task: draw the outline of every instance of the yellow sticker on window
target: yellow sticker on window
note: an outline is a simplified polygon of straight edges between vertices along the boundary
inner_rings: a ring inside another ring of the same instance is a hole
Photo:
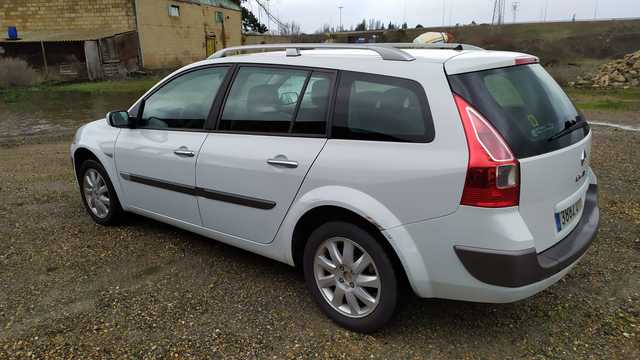
[[[535,116],[533,114],[529,114],[527,117],[527,118],[529,122],[532,127],[538,127],[539,125],[539,123]]]

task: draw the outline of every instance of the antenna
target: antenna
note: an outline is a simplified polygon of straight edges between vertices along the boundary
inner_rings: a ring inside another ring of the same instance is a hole
[[[516,1],[514,2],[512,2],[513,22],[514,23],[516,23],[517,15],[518,8],[520,4],[520,2]]]

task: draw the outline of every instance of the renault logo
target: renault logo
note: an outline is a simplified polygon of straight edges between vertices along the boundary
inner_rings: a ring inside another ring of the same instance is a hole
[[[584,167],[587,159],[587,154],[586,150],[583,150],[580,157],[580,163],[582,167]]]

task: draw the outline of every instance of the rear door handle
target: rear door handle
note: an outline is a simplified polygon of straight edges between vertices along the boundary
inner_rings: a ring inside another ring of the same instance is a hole
[[[178,156],[185,157],[193,157],[195,156],[195,152],[191,150],[184,146],[181,146],[181,147],[175,150],[174,149],[174,154]]]
[[[297,168],[298,166],[298,162],[296,161],[289,160],[284,156],[280,155],[273,158],[269,159],[268,158],[267,163],[274,166],[279,166],[289,168]]]

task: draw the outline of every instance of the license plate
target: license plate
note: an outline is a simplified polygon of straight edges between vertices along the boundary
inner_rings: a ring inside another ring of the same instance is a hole
[[[582,201],[580,198],[578,201],[566,208],[560,211],[555,213],[555,219],[557,232],[560,232],[573,222],[574,219],[580,215],[582,208]]]

